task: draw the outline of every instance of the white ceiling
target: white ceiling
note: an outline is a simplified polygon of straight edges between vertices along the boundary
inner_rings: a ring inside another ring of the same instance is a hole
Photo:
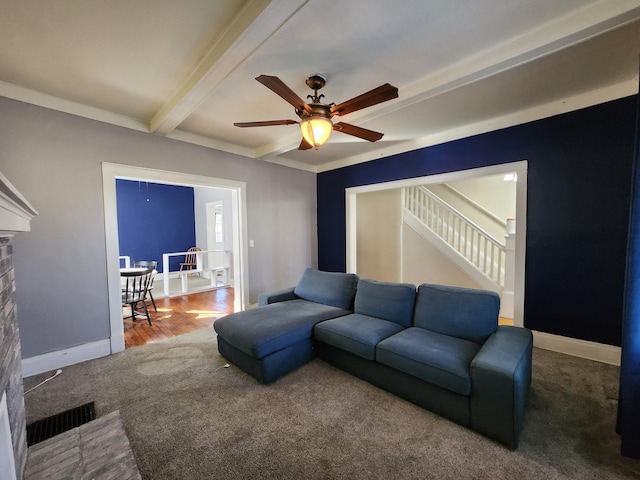
[[[325,0],[58,0],[54,1],[0,0],[0,95],[89,118],[307,170],[322,171],[575,109],[637,92],[640,48],[640,0]],[[261,74],[278,76],[303,99],[311,92],[304,82],[306,76],[317,71],[328,78],[324,101],[339,103],[388,82],[399,88],[399,98],[344,116],[340,120],[386,134],[375,144],[336,132],[320,150],[297,151],[301,136],[297,125],[240,129],[232,122],[288,119],[297,120],[293,106],[253,79]]]

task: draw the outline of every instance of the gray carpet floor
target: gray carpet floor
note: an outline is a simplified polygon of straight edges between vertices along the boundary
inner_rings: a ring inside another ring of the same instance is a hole
[[[534,351],[533,382],[519,448],[513,452],[484,437],[392,395],[316,359],[269,386],[260,385],[218,355],[213,329],[207,329],[65,368],[62,374],[25,396],[27,423],[94,400],[98,416],[119,410],[143,480],[200,479],[558,479],[640,479],[640,462],[619,456],[620,441],[614,430],[616,413],[619,368],[538,349]],[[28,377],[24,382],[26,390],[51,374]]]

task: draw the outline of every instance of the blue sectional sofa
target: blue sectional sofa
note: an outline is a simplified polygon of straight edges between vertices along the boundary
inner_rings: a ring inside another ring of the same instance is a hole
[[[296,288],[260,295],[259,308],[230,315],[216,321],[213,326],[218,334],[218,349],[223,356],[263,383],[269,383],[310,360],[316,356],[379,387],[498,441],[512,449],[517,448],[531,377],[533,336],[528,329],[498,325],[499,296],[493,292],[448,286],[424,284],[416,288],[413,284],[381,282],[359,278],[352,274],[322,272],[308,268]]]

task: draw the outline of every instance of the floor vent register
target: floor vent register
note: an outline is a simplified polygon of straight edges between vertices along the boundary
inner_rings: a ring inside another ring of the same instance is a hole
[[[95,406],[94,401],[57,414],[30,424],[26,426],[27,434],[27,441],[29,447],[55,436],[59,434],[80,426],[93,420],[96,418]]]

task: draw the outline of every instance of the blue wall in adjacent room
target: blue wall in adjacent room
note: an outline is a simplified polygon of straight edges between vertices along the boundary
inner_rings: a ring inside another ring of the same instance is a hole
[[[158,271],[162,273],[162,254],[167,253],[184,251],[195,245],[194,189],[190,187],[168,185],[117,179],[116,186],[119,242],[120,255],[129,255],[132,260],[156,260],[158,264]],[[170,264],[170,271],[178,270],[183,257],[172,257]]]
[[[528,160],[527,247],[525,282],[525,326],[540,331],[612,345],[620,345],[626,252],[636,115],[635,96],[517,126],[318,174],[318,258],[320,270],[346,271],[345,188],[475,168],[523,160]]]

